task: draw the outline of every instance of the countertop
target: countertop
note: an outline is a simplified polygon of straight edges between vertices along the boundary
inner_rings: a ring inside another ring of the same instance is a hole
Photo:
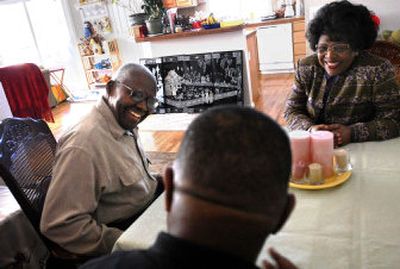
[[[304,20],[304,17],[293,17],[289,18],[282,18],[264,21],[255,21],[247,22],[241,25],[234,26],[221,28],[211,29],[202,29],[198,30],[181,32],[177,33],[167,34],[149,37],[135,37],[135,41],[138,43],[145,42],[152,42],[162,40],[174,39],[179,38],[185,38],[189,37],[198,36],[208,35],[222,33],[237,31],[242,30],[246,30],[246,32],[250,32],[261,26],[277,24],[288,23],[292,23],[298,21]]]

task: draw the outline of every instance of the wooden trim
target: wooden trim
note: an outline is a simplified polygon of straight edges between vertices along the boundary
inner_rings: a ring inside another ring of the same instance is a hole
[[[301,21],[297,21],[293,23],[293,32],[297,32],[301,31],[304,32],[305,30],[305,24],[304,19]]]
[[[306,44],[305,42],[303,43],[297,43],[293,44],[294,52],[294,56],[306,54]]]
[[[176,1],[174,0],[164,0],[162,1],[163,3],[164,8],[168,8],[166,9],[176,7]]]
[[[145,42],[150,42],[154,41],[167,40],[179,38],[185,38],[193,36],[199,36],[220,33],[236,31],[244,29],[249,30],[249,31],[254,30],[258,27],[268,25],[281,24],[286,23],[299,22],[304,24],[304,17],[296,17],[294,18],[286,18],[264,21],[266,22],[248,23],[242,25],[213,29],[207,29],[209,30],[202,29],[195,31],[182,32],[178,33],[168,34],[150,37],[135,37],[135,41],[138,43]]]
[[[304,54],[300,54],[302,55],[295,55],[294,58],[294,63],[296,67],[298,60],[306,57],[306,55]]]
[[[248,58],[248,63],[250,79],[250,82],[252,94],[252,99],[253,103],[257,103],[259,99],[261,94],[260,84],[259,59],[258,53],[257,40],[256,31],[253,31],[246,35],[246,39]]]
[[[250,28],[255,28],[268,25],[272,25],[288,23],[296,23],[299,21],[304,23],[304,17],[295,17],[291,18],[283,18],[271,20],[264,21],[262,22],[251,23],[247,23],[243,26],[247,29]]]
[[[198,5],[197,0],[176,0],[176,6],[179,7],[189,7],[196,6]]]
[[[301,43],[305,43],[306,39],[305,37],[305,33],[303,32],[293,32],[293,42],[294,44]]]
[[[144,42],[150,42],[154,41],[167,40],[179,38],[185,38],[195,36],[200,36],[214,34],[220,33],[231,32],[240,30],[244,29],[242,25],[238,25],[240,26],[226,27],[225,28],[209,29],[207,30],[203,29],[196,31],[181,32],[177,33],[160,35],[158,36],[140,38],[135,38],[135,39],[137,43]]]

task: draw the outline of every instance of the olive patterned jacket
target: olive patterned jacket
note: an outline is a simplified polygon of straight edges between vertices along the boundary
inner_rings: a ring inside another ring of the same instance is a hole
[[[337,76],[329,78],[320,64],[316,54],[307,57],[299,61],[295,76],[295,82],[287,102],[284,115],[290,130],[300,129],[305,130],[316,124],[331,124],[336,123],[349,126],[351,130],[351,142],[391,139],[400,135],[400,86],[396,79],[393,67],[388,60],[373,55],[363,50],[354,60],[350,68]],[[328,81],[333,79],[332,84]]]

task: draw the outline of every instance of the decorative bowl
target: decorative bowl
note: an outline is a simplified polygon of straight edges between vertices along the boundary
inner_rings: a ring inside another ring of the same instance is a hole
[[[205,29],[213,29],[220,28],[220,23],[217,23],[213,24],[205,24],[201,26]]]

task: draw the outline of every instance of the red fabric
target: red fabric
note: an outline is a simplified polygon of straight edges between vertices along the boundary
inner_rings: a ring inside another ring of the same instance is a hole
[[[55,122],[48,101],[49,88],[39,67],[31,63],[25,63],[27,64],[16,65],[0,68],[0,80],[2,84],[12,112],[14,117],[30,117],[36,119],[45,119],[46,121]]]
[[[380,25],[380,18],[376,15],[372,13],[371,14],[371,18],[373,21],[376,29],[378,29]]]

